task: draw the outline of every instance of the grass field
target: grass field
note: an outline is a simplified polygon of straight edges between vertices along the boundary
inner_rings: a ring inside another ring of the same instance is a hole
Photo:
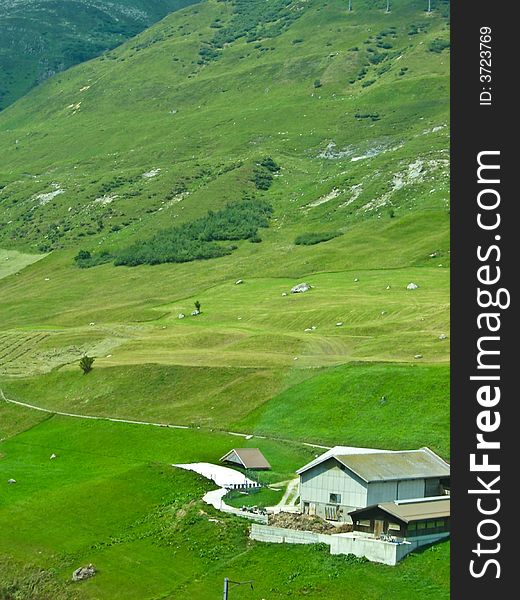
[[[125,44],[49,79],[0,113],[0,248],[0,288],[0,387],[8,398],[54,411],[189,426],[182,430],[60,417],[0,402],[0,597],[157,600],[187,596],[208,600],[219,595],[223,577],[255,580],[255,589],[233,588],[234,598],[315,598],[375,600],[448,598],[449,543],[410,556],[394,569],[328,555],[323,549],[262,545],[247,539],[247,523],[218,514],[200,502],[209,482],[171,467],[173,462],[215,461],[231,448],[245,443],[262,448],[273,468],[266,481],[276,484],[293,478],[296,469],[320,452],[302,442],[402,449],[428,446],[449,459],[449,50],[435,41],[449,38],[449,2],[439,1],[430,15],[419,0],[396,2],[388,15],[383,0],[358,0],[350,13],[342,0],[270,0],[268,12],[263,0],[202,1],[174,13]],[[187,224],[241,200],[261,200],[273,207],[272,219],[254,241],[236,240],[227,256],[176,264],[79,268],[74,258],[79,251],[116,253],[163,230]],[[79,587],[68,583],[73,568],[90,561],[100,569],[97,576]],[[281,167],[265,190],[255,184],[259,166],[269,156]],[[95,357],[93,372],[84,376],[77,365],[84,353]],[[305,294],[290,294],[291,287],[305,281],[313,287]],[[262,491],[273,502],[282,492]],[[225,432],[253,434],[247,441]],[[190,316],[197,300],[203,312]],[[300,245],[301,236],[320,243]]]
[[[224,576],[255,579],[255,592],[236,596],[247,598],[323,597],[342,598],[346,585],[353,599],[398,597],[411,598],[448,598],[447,574],[449,545],[445,543],[408,558],[395,569],[329,555],[327,550],[261,544],[247,540],[247,522],[219,514],[199,500],[212,485],[196,474],[172,468],[171,462],[214,461],[237,442],[233,436],[189,430],[173,430],[100,422],[87,422],[54,417],[2,443],[0,478],[14,477],[18,482],[2,491],[0,555],[0,589],[5,594],[15,580],[19,589],[43,598],[174,598],[183,593],[210,600],[221,586]],[[258,445],[273,464],[273,475],[282,479],[315,455],[310,448],[299,445],[253,439],[246,443]],[[73,568],[91,562],[100,570],[93,579],[79,586],[69,582]],[[278,565],[274,572],[267,565]]]

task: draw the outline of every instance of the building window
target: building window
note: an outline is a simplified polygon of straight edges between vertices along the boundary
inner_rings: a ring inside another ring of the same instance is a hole
[[[333,504],[340,504],[341,502],[341,496],[340,494],[330,493],[330,498],[329,502]]]
[[[445,520],[439,520],[435,522],[435,527],[440,528],[442,528],[446,526]]]
[[[388,528],[390,530],[400,531],[401,528],[399,524],[393,523],[389,523]]]
[[[359,526],[367,527],[370,528],[371,526],[371,521],[369,520],[360,520],[359,522]]]

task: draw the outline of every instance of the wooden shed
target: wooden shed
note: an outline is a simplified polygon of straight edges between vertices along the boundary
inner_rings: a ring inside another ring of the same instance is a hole
[[[220,461],[244,468],[248,470],[270,470],[271,466],[262,453],[258,448],[234,448],[221,458]]]
[[[354,531],[372,534],[376,537],[380,537],[386,535],[404,539],[422,536],[435,536],[439,534],[444,534],[450,531],[450,497],[429,498],[382,503],[350,512]]]

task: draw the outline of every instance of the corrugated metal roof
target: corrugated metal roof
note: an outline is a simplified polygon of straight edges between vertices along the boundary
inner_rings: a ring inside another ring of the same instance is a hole
[[[450,469],[449,465],[427,448],[414,451],[394,452],[390,453],[386,452],[366,454],[335,456],[337,460],[365,481],[369,482],[446,477],[450,476]]]
[[[450,506],[450,497],[440,497],[422,500],[402,502],[387,502],[376,505],[380,509],[406,523],[430,519],[450,517],[451,513]],[[363,513],[374,509],[374,505],[366,508],[357,510],[350,513],[351,516],[362,517]]]
[[[234,448],[220,459],[221,462],[229,461],[242,464],[243,467],[249,469],[271,469],[271,466],[262,453],[258,448]]]
[[[342,455],[344,456],[352,454],[365,454],[372,453],[393,452],[380,449],[375,449],[355,447],[345,446],[335,446],[314,459],[303,467],[296,471],[297,475],[321,463],[330,458]]]

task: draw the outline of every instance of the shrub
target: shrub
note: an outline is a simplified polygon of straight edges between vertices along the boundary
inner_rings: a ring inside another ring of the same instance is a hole
[[[87,374],[91,371],[92,371],[94,361],[94,357],[92,357],[85,355],[80,359],[79,364],[80,367],[83,372],[83,374]]]
[[[328,232],[313,232],[301,234],[295,238],[294,245],[313,245],[330,240],[343,234],[338,231],[330,231]]]
[[[271,185],[273,180],[273,176],[270,171],[264,167],[257,166],[253,171],[252,181],[253,181],[257,189],[265,191],[269,189]]]
[[[444,40],[438,38],[431,41],[428,46],[428,51],[436,53],[440,53],[445,49],[450,47],[450,43],[448,40]]]
[[[359,120],[362,119],[371,119],[372,121],[376,121],[380,119],[380,117],[379,113],[373,112],[375,113],[361,113],[357,112],[354,116],[355,116],[355,118]]]
[[[276,172],[280,171],[281,167],[274,161],[272,157],[265,157],[259,164],[267,169],[272,172]]]
[[[320,79],[316,79],[314,82],[314,88],[318,88],[322,87],[322,83],[321,83]]]

